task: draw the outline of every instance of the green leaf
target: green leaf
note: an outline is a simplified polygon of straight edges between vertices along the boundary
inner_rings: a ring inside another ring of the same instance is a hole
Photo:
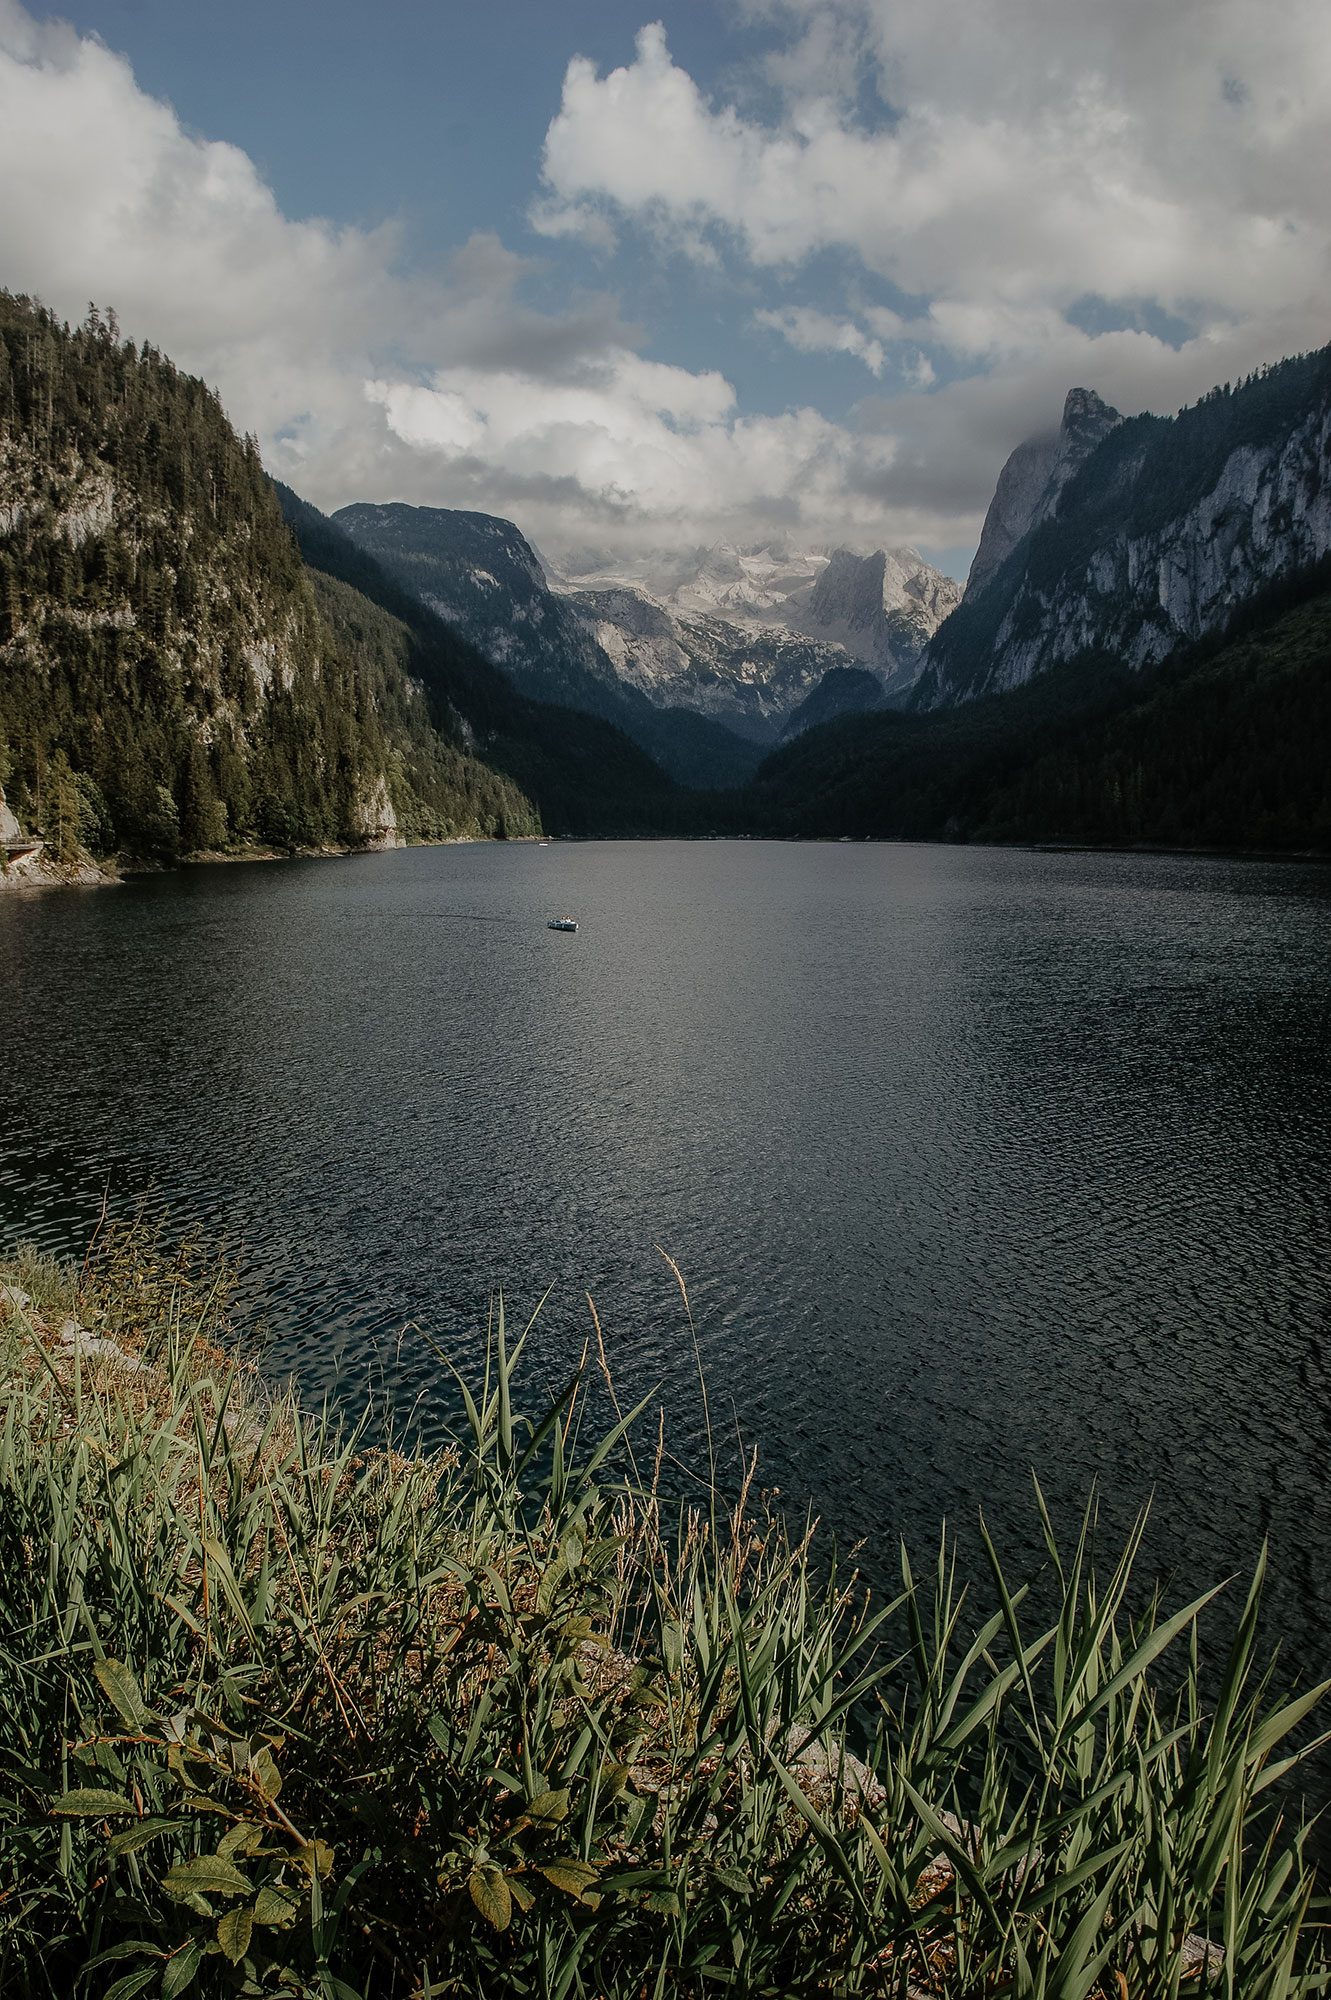
[[[569,1809],[570,1793],[568,1787],[557,1790],[545,1790],[533,1797],[524,1808],[526,1816],[534,1821],[554,1823],[565,1818]]]
[[[286,1892],[272,1886],[265,1886],[260,1891],[255,1903],[253,1913],[255,1923],[266,1926],[281,1928],[293,1921],[298,1912],[299,1903]]]
[[[474,1867],[467,1882],[472,1901],[483,1917],[498,1931],[506,1930],[511,1920],[511,1898],[508,1884],[501,1870],[492,1863]]]
[[[167,1833],[177,1830],[182,1823],[168,1818],[153,1818],[142,1821],[110,1838],[107,1848],[108,1857],[113,1858],[135,1851]]]
[[[49,1807],[50,1816],[74,1818],[102,1818],[119,1815],[134,1814],[137,1810],[133,1802],[121,1794],[102,1789],[91,1788],[69,1791]]]
[[[298,1852],[295,1858],[299,1866],[311,1877],[316,1870],[321,1879],[326,1878],[331,1872],[334,1862],[334,1849],[320,1838],[304,1844]]]
[[[562,1857],[546,1863],[538,1864],[538,1871],[554,1886],[577,1898],[598,1881],[600,1872],[597,1867],[577,1857]]]
[[[148,1709],[136,1678],[130,1669],[117,1659],[109,1658],[94,1662],[94,1672],[105,1693],[129,1728],[140,1733],[153,1719]]]
[[[752,1887],[747,1877],[738,1869],[727,1867],[714,1870],[714,1880],[724,1888],[736,1894],[752,1895]]]
[[[238,1964],[245,1956],[249,1948],[254,1924],[254,1912],[250,1906],[239,1906],[225,1913],[219,1920],[216,1934],[223,1953],[232,1965]]]
[[[144,1956],[160,1960],[167,1956],[158,1945],[146,1940],[125,1940],[101,1952],[85,1962],[80,1971],[85,1973],[111,1962],[134,1956]]]
[[[685,1639],[683,1627],[675,1621],[665,1621],[661,1628],[662,1654],[668,1671],[672,1674],[681,1672],[684,1661]]]
[[[170,1869],[163,1879],[163,1886],[169,1894],[183,1897],[192,1894],[249,1895],[252,1891],[252,1883],[228,1861],[212,1856],[197,1856]]]
[[[660,1914],[677,1916],[681,1913],[678,1897],[674,1891],[653,1890],[645,1896],[643,1906],[649,1911]]]
[[[215,1851],[218,1858],[230,1861],[238,1852],[251,1853],[262,1842],[263,1828],[252,1822],[241,1820],[230,1829],[219,1842]]]
[[[253,1761],[249,1774],[266,1802],[274,1801],[281,1789],[282,1776],[269,1749],[265,1746]]]
[[[157,1978],[157,1966],[147,1966],[122,1976],[106,1992],[103,2000],[131,2000],[131,1996],[139,1993]]]
[[[170,1959],[162,1974],[162,2000],[175,2000],[175,1996],[186,1990],[193,1981],[203,1957],[203,1953],[198,1943],[191,1940]]]
[[[535,1900],[533,1893],[519,1876],[512,1876],[507,1878],[509,1889],[513,1900],[524,1913],[530,1910]]]

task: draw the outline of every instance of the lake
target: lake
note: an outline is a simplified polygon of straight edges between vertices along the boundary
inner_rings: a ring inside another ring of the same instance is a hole
[[[5,1052],[0,1090],[0,1233],[82,1251],[108,1185],[114,1209],[151,1188],[172,1219],[242,1246],[247,1290],[274,1331],[273,1367],[354,1401],[371,1365],[428,1422],[453,1408],[441,1366],[408,1322],[471,1361],[497,1288],[520,1321],[553,1286],[529,1351],[533,1402],[578,1359],[595,1299],[622,1395],[661,1385],[669,1439],[683,1461],[699,1464],[699,1395],[689,1326],[663,1248],[687,1279],[717,1432],[759,1448],[760,1475],[890,1578],[900,1531],[926,1556],[944,1516],[969,1533],[979,1506],[1020,1567],[1037,1549],[1031,1467],[1070,1532],[1094,1480],[1115,1529],[1154,1493],[1149,1559],[1195,1585],[1249,1566],[1269,1533],[1277,1579],[1270,1605],[1295,1664],[1325,1667],[1331,1618],[1331,1281],[1326,1254],[1331,1147],[1331,871],[1313,864],[885,845],[667,842],[457,846],[324,861],[197,867],[108,890],[0,899]],[[580,920],[576,936],[546,929],[563,912]]]

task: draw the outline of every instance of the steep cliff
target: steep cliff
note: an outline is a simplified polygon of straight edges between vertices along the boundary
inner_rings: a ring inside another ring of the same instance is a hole
[[[1059,429],[1024,440],[1012,453],[1000,474],[968,577],[966,594],[969,599],[979,594],[1020,541],[1054,511],[1064,487],[1081,464],[1123,418],[1092,391],[1076,387],[1068,392]]]
[[[1135,669],[1163,660],[1181,646],[1226,629],[1259,594],[1308,570],[1331,551],[1331,349],[1281,363],[1235,388],[1221,388],[1172,419],[1144,416],[1114,424],[1073,470],[1045,508],[1046,482],[1034,524],[941,628],[929,646],[916,699],[921,708],[949,706],[989,691],[1018,687],[1060,664],[1098,653]]]
[[[926,564],[914,549],[902,548],[861,557],[843,549],[836,550],[806,598],[790,604],[787,614],[801,629],[842,645],[851,660],[877,670],[886,694],[903,694],[915,684],[929,639],[961,601],[962,589],[955,581]]]

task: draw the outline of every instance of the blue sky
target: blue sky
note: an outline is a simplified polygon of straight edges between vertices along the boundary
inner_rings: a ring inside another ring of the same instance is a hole
[[[116,305],[124,325],[217,382],[237,422],[258,433],[270,466],[321,505],[391,497],[506,512],[546,547],[643,553],[713,540],[915,545],[963,574],[1002,457],[1023,436],[1056,420],[1066,389],[1083,381],[1126,409],[1171,408],[1251,366],[1328,338],[1331,40],[1325,7],[1298,0],[1109,0],[721,0],[660,8],[499,0],[488,6],[169,0],[98,0],[53,13],[0,1],[0,281],[77,314],[91,297]]]

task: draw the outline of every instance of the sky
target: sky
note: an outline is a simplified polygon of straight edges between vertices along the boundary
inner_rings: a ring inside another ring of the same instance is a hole
[[[1068,388],[1088,385],[1124,411],[1172,409],[1266,362],[1331,340],[1331,14],[1324,0],[707,0],[486,0],[319,0],[83,0],[56,14],[0,1],[0,283],[80,319],[92,300],[218,388],[237,427],[257,435],[269,469],[325,510],[365,499],[475,508],[510,517],[556,560],[624,559],[719,542],[866,549],[907,544],[963,575],[1004,457],[1023,437],[1056,424]]]

